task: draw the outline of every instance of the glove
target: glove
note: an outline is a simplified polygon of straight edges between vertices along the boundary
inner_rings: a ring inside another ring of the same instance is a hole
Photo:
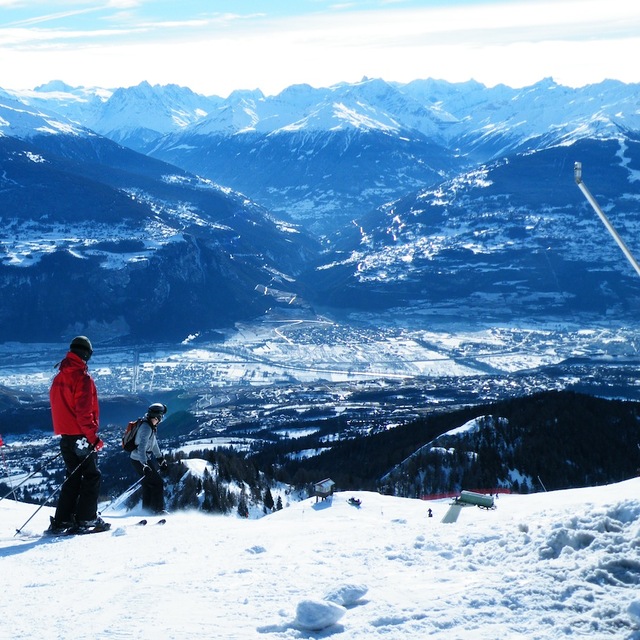
[[[75,443],[75,452],[77,456],[81,457],[85,457],[89,455],[92,451],[92,447],[86,437],[82,437],[77,439]]]
[[[145,464],[143,466],[143,472],[145,477],[148,477],[152,475],[153,471],[151,467],[149,465]]]
[[[104,442],[98,437],[92,446],[94,451],[99,451],[103,448],[104,444]]]
[[[168,467],[168,463],[164,457],[163,457],[158,460],[159,466],[161,470],[166,471]]]

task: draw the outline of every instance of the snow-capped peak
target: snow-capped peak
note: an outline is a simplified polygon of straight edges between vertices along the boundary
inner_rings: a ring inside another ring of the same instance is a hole
[[[73,123],[62,116],[46,113],[35,108],[27,107],[22,103],[7,97],[0,97],[0,135],[4,135],[22,139],[30,138],[43,133],[52,134],[85,135],[92,135],[85,128]]]

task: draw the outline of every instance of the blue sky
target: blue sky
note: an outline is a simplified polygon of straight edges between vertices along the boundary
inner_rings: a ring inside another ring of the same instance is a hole
[[[640,50],[640,2],[635,0],[337,0],[0,0],[0,88],[27,89],[57,78],[73,85],[110,87],[131,86],[145,80],[153,84],[177,83],[207,95],[226,96],[235,89],[259,89],[271,95],[299,82],[324,87],[343,81],[352,82],[367,76],[402,82],[429,77],[458,82],[474,79],[489,86],[502,83],[521,88],[548,76],[563,84],[576,87],[614,77],[625,82],[640,82],[637,54]]]

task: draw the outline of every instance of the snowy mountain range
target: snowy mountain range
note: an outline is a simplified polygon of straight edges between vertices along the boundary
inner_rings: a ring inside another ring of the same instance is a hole
[[[258,91],[235,91],[226,98],[200,96],[189,89],[173,85],[152,87],[147,83],[117,90],[73,88],[56,81],[29,92],[5,92],[27,104],[59,113],[115,141],[242,192],[280,216],[298,221],[322,234],[412,190],[433,186],[461,170],[517,152],[528,152],[589,137],[609,138],[623,131],[640,131],[637,85],[608,81],[576,89],[562,86],[548,78],[522,90],[500,85],[490,89],[474,81],[456,84],[430,79],[401,84],[366,78],[357,83],[344,83],[323,89],[297,84],[272,97]]]
[[[368,79],[321,90],[300,84],[269,98],[258,91],[238,91],[225,98],[200,96],[183,87],[141,85],[126,89],[72,88],[56,81],[26,93],[0,89],[0,205],[7,234],[2,243],[0,279],[7,304],[0,313],[0,336],[6,339],[54,339],[83,329],[106,339],[125,336],[167,339],[202,333],[260,314],[274,305],[330,308],[337,313],[399,310],[415,323],[478,318],[488,321],[533,318],[561,321],[580,317],[637,316],[638,293],[634,274],[572,181],[574,161],[583,161],[586,179],[633,249],[640,185],[638,147],[640,124],[637,86],[610,81],[574,90],[546,80],[524,89],[422,80],[403,85]]]

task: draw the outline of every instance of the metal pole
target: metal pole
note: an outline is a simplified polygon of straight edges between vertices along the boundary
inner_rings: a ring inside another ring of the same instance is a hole
[[[133,495],[133,494],[144,478],[142,475],[140,478],[120,495],[113,499],[100,513],[102,516],[108,509],[112,509],[119,505]]]
[[[14,494],[14,499],[16,499],[15,490],[13,487],[13,483],[11,478],[9,472],[4,452],[4,443],[0,434],[0,450],[2,454],[2,458],[4,470],[7,478],[11,487],[11,491],[6,495]]]
[[[540,484],[545,492],[547,492],[547,490],[539,475],[537,477],[538,481],[539,479]]]
[[[16,533],[14,535],[20,534],[22,530],[41,509],[58,493],[69,479],[72,476],[76,473],[85,462],[87,460],[88,456],[82,459],[82,460],[56,489],[51,493],[47,499],[40,504],[36,510],[20,528],[16,529]],[[88,455],[93,455],[94,451]]]
[[[0,501],[4,500],[23,484],[32,477],[39,472],[43,470],[47,467],[56,459],[62,455],[60,451],[59,453],[54,456],[44,463],[39,467],[27,476],[9,492],[0,498]]]
[[[591,205],[623,252],[639,276],[640,274],[640,266],[633,256],[624,242],[612,225],[582,180],[582,165],[579,161],[574,163],[574,176],[576,183],[585,196],[587,200]]]

